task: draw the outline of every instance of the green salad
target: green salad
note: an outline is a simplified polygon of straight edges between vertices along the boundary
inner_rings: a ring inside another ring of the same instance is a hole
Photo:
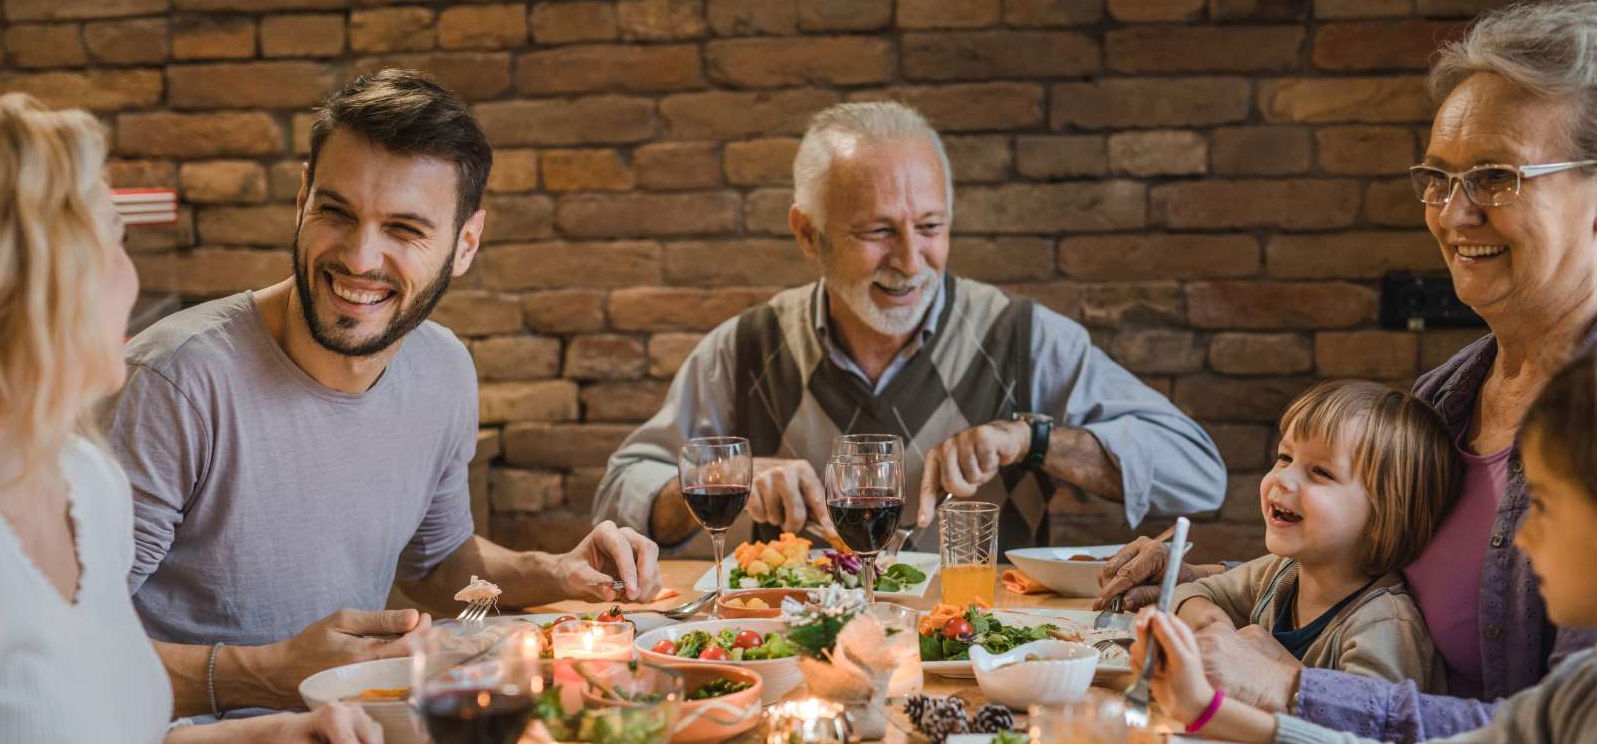
[[[654,652],[683,658],[691,658],[712,661],[753,661],[777,659],[795,656],[799,650],[783,634],[775,632],[761,634],[755,631],[726,628],[714,634],[703,631],[690,631],[674,641],[663,639],[650,649]]]
[[[920,636],[920,656],[923,661],[968,661],[970,648],[978,644],[991,653],[1002,653],[1029,642],[1047,639],[1058,626],[1051,624],[1031,626],[1005,625],[990,612],[971,604],[964,614],[949,618],[939,627],[924,627]]]
[[[562,688],[558,685],[551,685],[542,692],[534,703],[534,717],[543,723],[553,740],[563,742],[585,742],[593,744],[666,744],[671,735],[667,728],[670,710],[664,707],[585,709],[566,714],[560,698]],[[641,695],[633,702],[658,702],[662,697],[651,700],[644,699],[652,696]]]
[[[730,694],[751,688],[754,684],[750,682],[737,682],[724,678],[719,678],[705,684],[687,695],[687,699],[691,701],[710,699]]]
[[[776,567],[758,576],[752,576],[739,566],[729,572],[729,585],[740,589],[765,588],[815,588],[834,585],[839,585],[849,588],[859,588],[862,558],[856,554],[845,554],[828,551],[823,554],[828,559],[823,566],[810,563],[789,564]],[[892,564],[876,577],[875,590],[879,592],[900,592],[927,580],[927,574],[908,564]]]

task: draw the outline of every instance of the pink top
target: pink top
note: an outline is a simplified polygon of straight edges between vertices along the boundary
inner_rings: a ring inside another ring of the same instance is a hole
[[[1508,460],[1512,447],[1485,455],[1476,455],[1456,444],[1464,465],[1461,492],[1455,505],[1442,519],[1425,551],[1403,571],[1409,588],[1424,615],[1434,643],[1445,660],[1448,671],[1449,694],[1456,697],[1479,697],[1482,693],[1482,663],[1479,600],[1482,570],[1499,501],[1506,488]]]

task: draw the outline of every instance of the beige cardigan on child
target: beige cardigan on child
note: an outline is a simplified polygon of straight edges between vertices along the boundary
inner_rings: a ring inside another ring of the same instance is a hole
[[[1377,580],[1331,620],[1321,635],[1306,650],[1301,661],[1307,667],[1331,669],[1393,681],[1414,680],[1422,692],[1434,694],[1445,692],[1445,668],[1432,642],[1420,610],[1405,589],[1400,575],[1394,571]],[[1223,573],[1178,586],[1171,605],[1179,610],[1180,604],[1193,597],[1204,597],[1225,612],[1237,628],[1256,623],[1268,632],[1285,608],[1281,601],[1298,578],[1298,562],[1268,554]]]

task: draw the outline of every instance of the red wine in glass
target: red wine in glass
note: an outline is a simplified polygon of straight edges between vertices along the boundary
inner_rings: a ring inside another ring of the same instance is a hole
[[[899,523],[903,502],[896,489],[883,487],[860,487],[846,490],[841,496],[828,501],[829,514],[839,536],[850,549],[863,554],[873,554],[881,551],[893,535]]]
[[[683,488],[683,497],[690,510],[703,527],[712,530],[722,530],[730,528],[743,511],[749,496],[750,488],[744,485],[729,484],[725,485],[702,485]]]
[[[528,695],[492,689],[467,689],[435,693],[424,698],[421,706],[432,740],[438,744],[514,744],[522,735],[527,726],[532,710],[532,700]]]

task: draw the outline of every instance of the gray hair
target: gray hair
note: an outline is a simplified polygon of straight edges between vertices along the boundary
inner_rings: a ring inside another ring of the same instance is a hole
[[[794,159],[793,169],[795,206],[818,226],[824,225],[823,188],[833,160],[841,150],[858,144],[923,139],[932,145],[944,171],[950,220],[953,207],[953,187],[952,174],[944,146],[938,134],[918,111],[902,103],[890,101],[841,103],[827,108],[814,115]]]
[[[1438,51],[1429,73],[1428,88],[1433,99],[1440,102],[1472,74],[1485,72],[1497,74],[1539,98],[1571,100],[1575,113],[1570,134],[1575,159],[1597,158],[1597,2],[1582,0],[1574,2],[1521,3],[1481,15],[1462,39],[1446,44]]]

